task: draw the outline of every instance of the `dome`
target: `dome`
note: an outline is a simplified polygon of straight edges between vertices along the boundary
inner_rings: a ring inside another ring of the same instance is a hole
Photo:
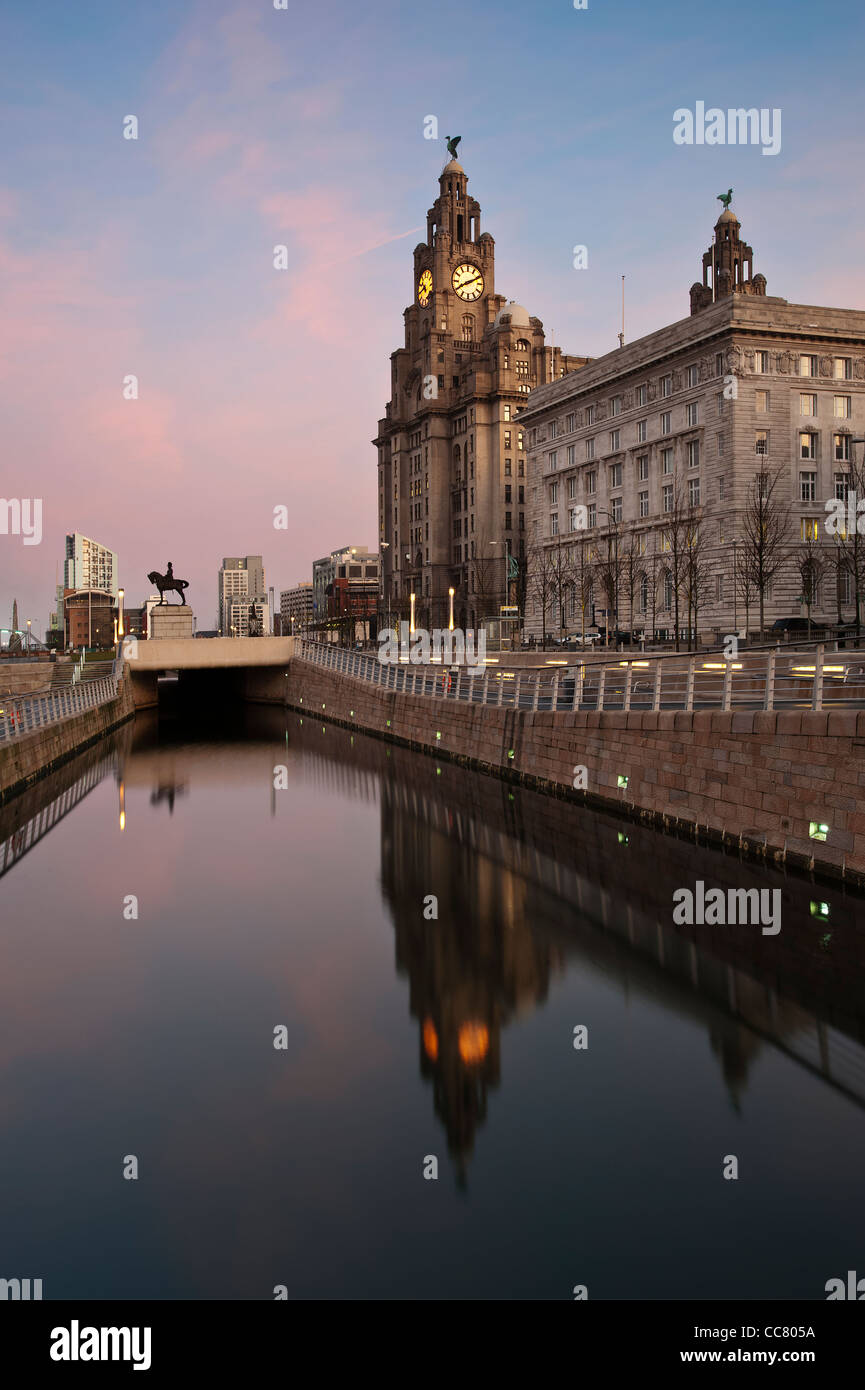
[[[515,302],[510,302],[499,310],[492,327],[497,328],[507,325],[513,329],[522,328],[529,329],[531,326],[528,312],[523,306]]]
[[[735,223],[739,225],[737,218],[730,208],[725,208],[720,216],[716,225],[720,225],[726,223]]]
[[[442,177],[447,174],[459,173],[465,175],[465,172],[463,168],[456,159],[452,159],[445,167],[442,172]]]

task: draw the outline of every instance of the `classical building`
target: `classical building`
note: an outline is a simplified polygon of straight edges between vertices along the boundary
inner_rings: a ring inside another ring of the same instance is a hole
[[[759,596],[741,572],[745,546],[743,520],[761,474],[774,481],[771,503],[786,520],[785,561],[764,589],[765,620],[805,616],[801,564],[810,544],[820,553],[811,614],[816,623],[851,619],[855,585],[844,544],[826,530],[826,500],[846,497],[853,468],[863,469],[855,438],[865,435],[865,311],[794,304],[766,294],[766,278],[752,273],[753,251],[740,237],[740,222],[728,208],[716,222],[712,245],[703,258],[703,278],[690,289],[691,316],[596,359],[576,372],[533,392],[520,420],[527,434],[529,531],[534,575],[529,578],[525,619],[527,633],[540,636],[544,606],[547,632],[576,632],[617,605],[619,625],[672,637],[676,604],[670,537],[675,518],[685,512],[695,524],[699,554],[697,627],[704,637],[758,628]],[[555,577],[557,563],[570,579],[561,609]],[[688,597],[679,584],[679,628],[687,623]],[[584,588],[585,565],[594,566],[595,583]],[[544,604],[544,571],[553,574]]]
[[[313,587],[311,581],[299,581],[295,586],[280,593],[280,607],[281,627],[283,635],[301,634],[312,620],[313,606]]]
[[[382,552],[381,601],[383,614],[409,614],[410,594],[416,594],[416,623],[427,628],[447,626],[450,588],[455,589],[455,617],[458,627],[473,627],[484,617],[497,615],[519,585],[520,563],[525,554],[527,516],[524,433],[518,417],[532,390],[582,366],[588,359],[565,356],[558,347],[546,346],[542,322],[495,290],[495,240],[481,228],[480,203],[468,195],[466,171],[452,159],[439,176],[439,195],[427,216],[427,238],[414,249],[412,304],[404,311],[405,345],[391,354],[391,396],[377,432],[379,533]]]

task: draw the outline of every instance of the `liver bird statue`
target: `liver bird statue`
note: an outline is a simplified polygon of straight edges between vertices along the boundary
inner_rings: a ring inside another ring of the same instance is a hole
[[[457,159],[457,147],[461,140],[461,136],[452,137],[446,136],[447,146],[448,152],[452,159]]]
[[[726,194],[716,195],[717,199],[721,201],[725,211],[729,209],[733,194],[732,188],[729,188]]]

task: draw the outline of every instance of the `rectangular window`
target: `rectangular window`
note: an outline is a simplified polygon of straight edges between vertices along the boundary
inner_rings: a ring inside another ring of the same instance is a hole
[[[509,477],[512,476],[512,459],[505,459],[505,476]]]
[[[808,417],[817,417],[817,395],[808,393],[800,393],[799,402],[799,411],[800,415]]]
[[[623,466],[620,462],[611,466],[609,470],[610,483],[609,484],[611,489],[621,487],[622,483],[622,474]]]
[[[596,470],[589,470],[586,474],[586,490],[589,495],[595,494],[597,490],[597,474]]]
[[[662,471],[663,475],[669,475],[673,473],[673,452],[672,448],[666,448],[661,451]]]
[[[668,374],[664,376],[660,379],[660,393],[661,397],[670,397],[672,393],[672,376]]]
[[[755,373],[760,374],[768,374],[769,370],[769,355],[768,351],[757,351],[755,354]]]
[[[757,413],[768,413],[769,407],[769,391],[765,390],[757,390],[755,393],[755,409]]]
[[[567,466],[572,468],[575,464],[575,445],[572,444],[567,446]]]
[[[851,412],[851,396],[838,396],[836,395],[833,400],[833,410],[834,418],[850,418]]]
[[[645,384],[637,387],[636,390],[636,404],[638,407],[647,405],[647,387]]]
[[[525,515],[522,511],[519,514],[519,528],[521,531],[525,529]],[[523,543],[521,541],[521,555],[522,553],[522,547]]]
[[[611,398],[610,405],[610,412],[613,417],[620,415],[622,411],[622,398],[620,394]]]
[[[810,472],[800,472],[800,500],[804,502],[812,502],[816,501],[816,487],[817,473],[808,471]]]
[[[523,486],[518,486],[518,502],[520,505],[524,505],[524,494],[525,490]]]
[[[688,467],[692,469],[698,467],[700,462],[699,455],[699,440],[694,440],[688,442],[687,451]]]
[[[509,531],[512,529],[512,513],[509,511],[505,511],[505,529]]]
[[[552,451],[548,457],[548,471],[555,471],[557,468],[557,451]]]
[[[568,496],[569,500],[573,500],[576,496],[577,481],[576,477],[571,476],[568,480]]]
[[[837,434],[833,436],[834,454],[835,461],[839,461],[850,462],[850,436]]]
[[[511,448],[511,431],[507,430],[509,431],[504,431],[504,448],[507,450]]]
[[[621,494],[611,499],[610,508],[611,519],[615,523],[621,522],[623,513],[623,504]]]
[[[834,475],[834,494],[835,500],[846,502],[850,486],[850,474],[837,471]]]
[[[504,406],[504,421],[509,422],[511,419],[511,406],[507,402]]]
[[[660,416],[660,431],[661,435],[669,435],[671,432],[671,412],[662,412]]]
[[[597,508],[595,503],[590,503],[587,508],[587,526],[591,528],[595,527],[597,523]]]
[[[836,380],[848,380],[852,378],[852,359],[848,357],[835,357],[833,367],[833,375]]]
[[[698,386],[698,369],[696,364],[689,366],[687,370],[687,384],[689,388]]]
[[[723,456],[725,449],[725,436],[723,432],[719,432],[717,435],[717,453],[719,457]]]
[[[512,485],[505,485],[505,503],[510,503],[512,499]]]
[[[799,375],[803,377],[817,377],[819,368],[818,359],[816,355],[806,355],[802,354],[799,359]]]
[[[558,434],[558,421],[554,419],[549,421],[549,439],[556,439]]]
[[[620,430],[617,429],[610,432],[610,452],[617,452],[620,448]]]
[[[696,506],[700,504],[700,478],[691,478],[688,483],[689,489],[689,505]]]
[[[755,455],[762,457],[768,456],[768,431],[764,430],[759,430],[755,432]]]
[[[666,514],[672,511],[673,503],[673,485],[664,485],[662,490],[663,500],[663,510]]]
[[[647,536],[646,532],[641,532],[638,537],[638,553],[641,557],[647,553]]]
[[[725,478],[723,475],[718,478],[718,493],[719,501],[723,501],[725,497]]]
[[[723,375],[723,354],[719,352],[715,354],[715,373],[717,377]]]
[[[524,460],[520,459],[518,462],[518,477],[524,477]]]
[[[585,441],[585,457],[587,461],[593,460],[595,456],[595,442],[594,438],[587,438]]]
[[[639,492],[639,515],[641,518],[648,517],[649,513],[649,494],[647,490]]]
[[[524,450],[524,431],[519,429],[518,434],[518,451]]]
[[[803,432],[799,434],[800,450],[800,458],[804,460],[816,459],[816,444],[817,436],[811,433]]]
[[[698,423],[698,402],[692,402],[687,404],[686,409],[686,427],[695,427]]]
[[[647,455],[639,456],[637,462],[638,474],[638,478],[641,482],[647,480],[649,476],[649,459]]]
[[[596,408],[594,404],[586,406],[586,425],[589,426],[593,425],[595,421],[595,416]]]
[[[549,499],[551,504],[556,504],[558,500],[558,483],[555,482],[550,485],[549,492]]]
[[[722,417],[724,414],[724,398],[723,393],[719,393],[716,397],[717,407],[717,413],[718,417]]]
[[[801,518],[801,527],[800,534],[803,541],[819,539],[819,523],[817,518]]]
[[[571,412],[566,417],[566,432],[573,432],[575,428],[575,419],[576,421],[575,413]]]
[[[647,442],[647,420],[644,419],[637,422],[636,428],[637,434],[637,443]]]
[[[555,537],[559,532],[558,519],[558,512],[551,513],[550,522],[550,534]]]
[[[720,604],[723,600],[724,594],[724,575],[720,573],[715,574],[715,602]]]

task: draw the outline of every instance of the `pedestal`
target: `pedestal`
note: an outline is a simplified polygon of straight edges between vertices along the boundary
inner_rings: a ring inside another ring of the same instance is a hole
[[[167,602],[164,606],[155,606],[151,609],[148,636],[149,640],[169,639],[174,640],[192,638],[194,621],[190,606]]]

